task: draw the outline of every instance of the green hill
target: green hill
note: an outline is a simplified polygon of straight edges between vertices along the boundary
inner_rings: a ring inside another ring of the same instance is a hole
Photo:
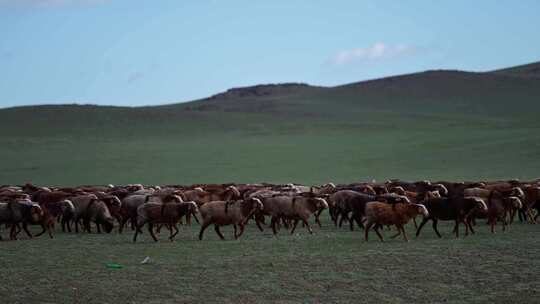
[[[504,69],[494,71],[491,73],[501,74],[505,74],[513,76],[528,77],[540,77],[540,62],[534,62],[536,63],[532,63]]]
[[[454,71],[430,71],[355,83],[334,87],[315,87],[300,83],[264,85],[232,89],[205,99],[190,102],[151,107],[109,107],[85,105],[39,106],[0,109],[0,183],[10,184],[30,181],[47,184],[164,183],[231,182],[289,182],[320,183],[330,181],[339,182],[397,177],[405,179],[451,179],[536,178],[540,168],[540,125],[537,116],[540,112],[540,78],[530,76],[540,63],[485,73]]]

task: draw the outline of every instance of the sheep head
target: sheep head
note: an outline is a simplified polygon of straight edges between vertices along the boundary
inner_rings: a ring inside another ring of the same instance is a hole
[[[465,199],[468,199],[474,202],[475,206],[475,208],[481,211],[486,212],[487,212],[488,208],[487,205],[483,199],[479,197],[465,197]]]
[[[416,209],[417,214],[422,214],[424,218],[429,216],[429,213],[427,209],[424,205],[420,204],[413,204]]]
[[[442,184],[433,184],[432,186],[439,194],[443,196],[447,196],[448,194],[448,189]]]
[[[512,207],[512,208],[517,209],[521,209],[523,206],[522,202],[519,197],[513,196],[508,197],[508,199],[509,202]]]
[[[323,198],[318,197],[313,199],[315,201],[315,205],[317,209],[318,210],[327,209],[328,207],[328,202]]]
[[[513,188],[512,189],[512,196],[522,199],[523,198],[525,198],[525,195],[523,191],[520,187],[515,187]]]

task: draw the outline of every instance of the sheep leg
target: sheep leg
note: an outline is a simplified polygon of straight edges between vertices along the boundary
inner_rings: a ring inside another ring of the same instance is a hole
[[[18,230],[16,233],[16,227],[18,227],[18,224],[13,224],[11,225],[10,234],[10,240],[17,240],[16,235],[18,234]]]
[[[275,235],[277,235],[276,224],[276,217],[272,216],[271,220],[271,224],[274,236]]]
[[[331,208],[330,207],[329,212],[331,219],[333,222],[336,228],[337,226],[337,213],[335,208]]]
[[[315,221],[318,225],[320,229],[322,226],[321,222],[320,221],[319,217],[321,214],[323,210],[322,208],[321,210],[320,210],[314,214],[315,218]]]
[[[52,225],[54,225],[54,223],[50,223],[52,224],[50,225],[47,225],[47,227],[48,233],[50,238],[53,239],[53,237],[52,230],[54,229],[51,229],[51,225]]]
[[[417,225],[416,218],[411,219],[413,220],[413,223],[416,230],[418,227]]]
[[[281,218],[281,220],[283,223],[283,225],[287,228],[285,229],[289,229],[291,225],[291,221],[289,219]]]
[[[234,231],[234,237],[236,241],[237,238],[237,225],[235,224],[233,225]]]
[[[258,228],[262,233],[264,230],[261,225],[261,222],[264,223],[264,216],[262,215],[255,215],[255,222]],[[262,221],[261,219],[262,216]]]
[[[170,238],[169,236],[170,241],[173,241],[174,237],[179,233],[179,230],[177,226],[175,225],[171,225],[171,229],[170,233],[171,231]],[[174,228],[175,232],[173,234],[172,231]]]
[[[44,234],[47,230],[47,225],[49,225],[49,223],[45,222],[43,222],[41,223],[42,231],[34,235],[36,237],[38,237]]]
[[[65,232],[66,231],[66,227],[64,219],[62,218],[61,222],[62,232]]]
[[[67,231],[71,233],[72,232],[71,225],[71,219],[62,217],[62,225],[66,227]]]
[[[368,240],[368,233],[371,228],[373,225],[374,224],[368,221],[365,226],[365,229],[364,236],[366,243]]]
[[[127,218],[121,218],[120,222],[119,223],[119,233],[122,234],[124,226],[127,222]]]
[[[299,221],[298,219],[295,219],[294,222],[291,232],[291,236],[293,234],[296,228]]]
[[[520,222],[526,221],[527,220],[527,216],[526,216],[524,208],[520,209],[519,209],[517,213],[518,213],[518,218]]]
[[[459,225],[460,221],[461,220],[457,219],[455,221],[454,230],[453,228],[453,233],[454,233],[456,238],[459,238]]]
[[[28,231],[28,226],[26,222],[23,222],[22,227],[25,232],[28,236],[29,238],[33,238],[33,237],[29,230]]]
[[[89,219],[83,219],[83,228],[89,233],[91,233],[91,230],[90,223]]]
[[[306,220],[308,219],[302,219],[305,224],[306,225],[308,230],[310,234],[313,234],[313,231],[308,221]]]
[[[418,237],[421,231],[424,226],[429,220],[428,218],[423,218],[422,222],[421,222],[419,227],[416,230],[416,237]]]
[[[102,226],[98,223],[96,223],[97,233],[100,234],[101,234],[101,230],[100,226]]]
[[[138,226],[136,230],[135,228],[135,233],[133,238],[133,242],[136,242],[137,238],[138,235],[141,230],[139,229],[145,224]]]
[[[206,222],[206,221],[202,224],[199,235],[199,240],[202,240],[204,231],[210,224],[210,222]]]
[[[408,242],[409,240],[407,236],[406,232],[403,226],[399,226],[398,229],[399,230],[400,230],[402,234],[405,241]]]
[[[349,219],[349,221],[350,231],[354,231],[354,215],[353,213]]]
[[[394,239],[399,236],[400,236],[402,232],[401,231],[400,227],[397,225],[396,224],[397,234],[394,235],[389,238]]]
[[[516,213],[516,209],[512,209],[512,211],[511,209],[509,215],[510,219],[510,224],[513,224]]]
[[[237,237],[238,238],[244,233],[245,225],[241,223],[240,225],[239,223],[240,229],[240,231]]]
[[[159,241],[158,240],[154,233],[153,225],[152,223],[148,223],[148,230],[155,242]]]
[[[216,224],[214,226],[215,231],[221,239],[222,240],[224,240],[225,239],[223,235],[220,230],[220,226]]]
[[[475,234],[475,232],[471,223],[471,220],[469,219],[466,220],[466,226],[467,224],[471,232],[471,234]]]
[[[432,227],[438,237],[438,238],[442,238],[442,237],[439,231],[438,230],[438,220],[436,219],[432,219]]]
[[[361,229],[365,229],[364,224],[363,226],[361,215],[354,215],[352,219],[353,220],[354,220]]]
[[[375,225],[374,229],[381,242],[384,242],[384,240],[382,235],[379,230],[380,226],[376,225]]]
[[[134,217],[133,216],[130,220],[130,225],[132,230],[136,228],[137,227],[136,218]],[[143,231],[139,232],[142,233],[142,232]]]
[[[344,220],[347,218],[348,221],[348,216],[346,214],[342,213],[340,214],[341,216],[341,218],[339,222],[339,228],[341,228]]]
[[[199,225],[200,223],[200,222],[196,214],[193,214],[193,216],[195,220]]]

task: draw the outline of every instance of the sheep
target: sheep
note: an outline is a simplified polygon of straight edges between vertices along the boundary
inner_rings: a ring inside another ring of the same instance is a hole
[[[26,199],[24,200],[15,200],[7,202],[0,202],[0,224],[11,224],[10,237],[11,240],[16,240],[17,231],[18,225],[21,223],[24,230],[31,239],[32,235],[27,228],[27,224],[34,222],[36,223],[40,221],[43,216],[43,210],[38,204]],[[2,239],[0,235],[0,240]]]
[[[65,231],[65,222],[70,220],[75,214],[75,208],[73,204],[70,200],[66,199],[61,201],[53,203],[54,202],[47,202],[40,205],[43,210],[43,214],[40,224],[42,228],[41,232],[35,235],[36,237],[40,236],[46,232],[48,232],[50,238],[53,238],[52,231],[54,227],[55,219],[62,218],[64,225],[62,225],[63,231]]]
[[[75,224],[75,231],[78,233],[79,220],[83,219],[83,227],[90,233],[91,231],[90,222],[95,222],[99,233],[101,232],[100,225],[102,225],[107,233],[111,232],[114,226],[114,220],[106,204],[95,195],[91,194],[89,195],[77,196],[70,199],[75,208],[75,215],[73,220]]]
[[[249,217],[255,213],[263,209],[263,203],[257,198],[249,198],[249,199],[233,201],[215,201],[207,203],[200,207],[200,211],[203,222],[199,234],[199,240],[202,240],[204,231],[209,225],[213,224],[216,232],[222,241],[224,237],[219,228],[221,226],[234,224],[234,237],[236,239],[242,235],[244,231],[245,225]],[[237,226],[240,226],[240,232],[237,234]]]
[[[409,241],[403,226],[419,214],[421,214],[425,217],[429,216],[429,213],[425,206],[421,204],[405,203],[400,203],[393,205],[386,203],[376,201],[367,203],[365,209],[366,222],[365,227],[365,241],[368,242],[368,233],[371,227],[375,225],[374,229],[380,240],[383,241],[383,238],[378,229],[381,225],[395,225],[399,233],[392,237],[400,236],[398,235],[402,234],[405,241]]]
[[[337,224],[337,219],[341,214],[341,218],[339,222],[339,227],[341,227],[343,220],[348,220],[350,225],[350,230],[354,231],[354,222],[356,222],[359,226],[363,228],[362,219],[364,217],[365,207],[366,203],[373,201],[385,201],[392,204],[399,203],[410,203],[410,199],[405,196],[392,193],[388,193],[379,195],[378,196],[366,194],[350,190],[341,190],[330,196],[330,200],[334,203],[334,215],[333,219],[335,224]],[[351,217],[349,219],[349,213],[351,213]]]
[[[121,200],[117,196],[100,192],[96,192],[96,196],[107,205],[112,216],[120,223],[122,222],[121,209],[121,204],[122,206]]]
[[[184,201],[181,196],[172,194],[162,195],[164,196],[156,195],[141,195],[138,194],[134,195],[130,195],[126,197],[122,200],[120,211],[121,219],[119,226],[119,233],[122,233],[125,225],[130,220],[132,229],[136,226],[137,212],[138,207],[143,204],[148,202],[165,203],[174,202],[178,203]]]
[[[277,225],[281,219],[290,220],[294,220],[294,225],[291,231],[291,235],[293,233],[299,221],[302,220],[311,235],[313,232],[307,220],[309,219],[310,215],[315,213],[322,209],[328,208],[328,204],[325,199],[317,197],[312,194],[303,194],[305,195],[293,196],[286,196],[284,195],[266,198],[262,200],[264,207],[262,213],[271,216],[271,225],[275,236],[277,233]]]
[[[199,207],[208,202],[221,200],[224,201],[239,199],[241,198],[241,194],[235,186],[231,185],[223,189],[211,190],[205,190],[200,187],[197,187],[192,190],[187,190],[182,193],[184,200],[195,201]]]
[[[149,202],[144,203],[137,208],[137,219],[134,237],[132,242],[136,242],[138,234],[141,233],[141,228],[146,224],[148,224],[148,230],[154,241],[157,242],[158,240],[154,233],[153,228],[154,224],[165,224],[171,227],[170,232],[169,240],[172,241],[179,231],[176,225],[182,216],[187,216],[193,214],[193,215],[199,212],[199,210],[196,203],[192,201],[188,202],[171,202],[167,203]],[[173,234],[173,228],[175,231]]]
[[[501,221],[503,231],[505,231],[508,223],[506,219],[508,215],[511,217],[515,210],[519,210],[523,205],[520,198],[524,197],[524,193],[519,187],[505,188],[494,186],[500,184],[496,184],[489,188],[494,190],[479,188],[478,187],[465,189],[463,194],[466,196],[475,196],[486,200],[488,209],[484,212],[478,211],[473,214],[476,217],[483,218],[487,218],[492,233],[494,233],[494,227],[498,221]]]
[[[418,237],[424,225],[431,219],[433,223],[433,228],[438,237],[442,238],[437,228],[437,224],[439,220],[451,220],[455,221],[454,232],[456,237],[459,237],[459,224],[464,223],[466,227],[466,234],[467,236],[469,228],[473,234],[474,231],[467,216],[477,210],[482,211],[487,211],[487,206],[484,200],[478,197],[452,198],[432,198],[424,200],[422,203],[427,209],[429,213],[429,216],[424,218],[417,229],[416,233],[416,237]]]
[[[349,219],[348,215],[354,208],[354,202],[357,197],[366,197],[370,201],[376,200],[376,196],[369,195],[355,191],[351,190],[341,190],[336,192],[329,197],[329,212],[332,220],[335,226],[338,226],[338,219],[340,228],[344,219],[348,220],[350,222],[351,230],[352,232],[354,226],[352,220],[354,219]],[[358,225],[362,226],[361,221],[360,223],[356,218]]]
[[[522,208],[518,212],[520,222],[528,219],[530,223],[536,224],[536,220],[540,214],[540,187],[533,185],[526,185],[523,189],[525,194],[525,198],[523,200],[523,204]],[[537,213],[534,217],[532,210],[537,208]],[[510,221],[513,222],[513,214]]]

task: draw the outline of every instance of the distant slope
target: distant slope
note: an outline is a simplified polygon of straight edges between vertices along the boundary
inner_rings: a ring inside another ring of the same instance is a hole
[[[503,74],[515,76],[526,77],[540,77],[540,62],[534,62],[536,63],[532,63],[518,66],[494,71],[491,73],[498,74]]]
[[[302,182],[306,183],[343,182],[399,177],[405,179],[443,179],[536,178],[540,171],[540,77],[531,77],[537,64],[483,73],[441,70],[390,77],[332,87],[318,87],[296,83],[262,85],[232,89],[208,98],[185,103],[146,107],[107,107],[87,105],[59,105],[18,107],[0,110],[0,184],[32,182],[48,184],[169,183],[226,182]]]

